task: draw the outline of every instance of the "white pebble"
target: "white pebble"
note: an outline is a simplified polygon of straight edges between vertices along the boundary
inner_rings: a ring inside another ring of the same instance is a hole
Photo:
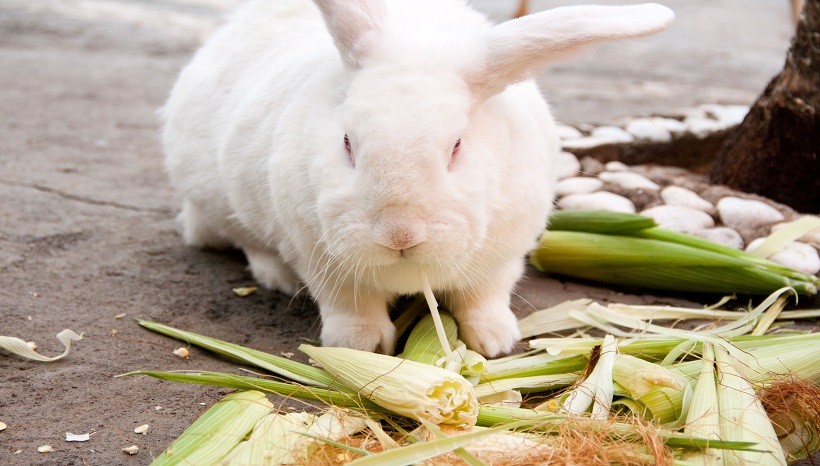
[[[716,132],[726,129],[728,126],[716,120],[699,117],[687,117],[684,122],[687,126],[687,130],[699,138],[704,138]]]
[[[556,129],[558,137],[562,140],[577,139],[583,137],[583,134],[577,129],[571,126],[559,123],[556,123]]]
[[[558,155],[556,161],[556,170],[558,180],[576,176],[579,172],[581,167],[580,163],[575,155],[571,153],[562,151]]]
[[[811,275],[817,274],[820,270],[820,258],[816,249],[811,245],[796,241],[786,245],[783,249],[768,257],[768,259],[780,264],[801,272]],[[757,248],[764,238],[758,238],[750,243],[746,250],[750,252]]]
[[[740,234],[734,229],[727,227],[717,227],[691,231],[689,234],[720,244],[736,249],[743,249],[744,242]]]
[[[742,105],[726,105],[706,104],[699,107],[708,115],[728,127],[738,125],[743,121],[749,111],[749,107]]]
[[[600,179],[606,182],[615,184],[625,189],[656,191],[660,189],[658,185],[641,174],[627,171],[619,171],[615,172],[603,172],[598,175]]]
[[[636,209],[634,203],[625,197],[612,193],[604,191],[581,194],[570,194],[560,199],[557,203],[558,207],[564,210],[603,210],[615,212],[635,213]]]
[[[618,161],[612,161],[605,164],[605,170],[611,172],[617,172],[630,170],[628,166],[622,162]]]
[[[783,221],[784,217],[780,212],[762,201],[743,199],[730,196],[722,198],[718,203],[717,206],[722,222],[728,226],[737,229],[757,228],[763,226]]]
[[[593,137],[612,140],[612,141],[620,143],[629,143],[634,141],[633,135],[621,128],[614,126],[602,126],[592,130],[591,135]]]
[[[666,126],[650,118],[638,118],[630,121],[626,126],[626,130],[638,139],[654,142],[670,142],[672,139],[672,134]]]
[[[715,208],[713,204],[702,198],[694,192],[688,189],[677,186],[667,186],[660,193],[663,202],[668,205],[674,205],[687,207],[709,213],[714,212]]]
[[[564,196],[570,194],[574,194],[589,193],[597,191],[605,184],[600,179],[591,177],[571,177],[559,181],[556,185],[555,191],[557,196]]]
[[[680,232],[689,232],[714,227],[715,223],[713,218],[708,214],[702,211],[682,206],[662,205],[650,208],[641,212],[642,215],[652,218],[661,227]]]
[[[566,149],[588,149],[604,145],[616,144],[620,143],[620,141],[610,138],[588,136],[580,138],[561,141],[562,147]]]
[[[657,124],[667,129],[671,134],[675,136],[684,133],[687,129],[687,125],[682,121],[678,119],[661,117],[652,117],[651,120]]]

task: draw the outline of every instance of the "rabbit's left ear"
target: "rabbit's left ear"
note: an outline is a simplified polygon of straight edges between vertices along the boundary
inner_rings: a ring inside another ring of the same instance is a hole
[[[343,61],[348,69],[357,69],[364,53],[365,43],[361,39],[368,34],[376,32],[380,29],[386,15],[386,6],[383,0],[313,0],[320,10],[329,31]]]
[[[558,8],[504,22],[491,28],[486,39],[487,51],[485,66],[471,81],[472,87],[485,96],[500,92],[508,85],[528,79],[533,72],[554,61],[559,60],[589,45],[606,41],[644,36],[663,31],[674,20],[674,13],[668,7],[650,3],[630,6],[574,6]]]

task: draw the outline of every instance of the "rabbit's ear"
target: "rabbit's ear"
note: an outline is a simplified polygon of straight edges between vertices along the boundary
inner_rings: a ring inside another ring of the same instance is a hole
[[[500,92],[508,85],[530,78],[531,73],[553,61],[561,59],[589,45],[610,40],[638,37],[652,34],[664,30],[672,21],[675,15],[669,8],[656,4],[649,3],[635,6],[574,6],[558,8],[508,21],[495,26],[488,32],[486,65],[473,82],[474,89],[483,94]]]
[[[320,10],[329,31],[344,63],[350,69],[356,69],[363,54],[366,53],[364,45],[361,40],[365,35],[379,30],[386,14],[386,6],[383,0],[313,0]]]

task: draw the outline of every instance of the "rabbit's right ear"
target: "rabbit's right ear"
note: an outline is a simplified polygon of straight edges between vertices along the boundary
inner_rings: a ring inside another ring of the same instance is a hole
[[[366,52],[366,40],[362,40],[365,36],[379,31],[386,15],[386,6],[383,0],[312,0],[320,10],[329,32],[333,39],[343,61],[348,69],[357,69],[361,59]]]
[[[504,90],[506,86],[529,78],[532,73],[552,62],[563,58],[592,44],[612,40],[646,36],[663,30],[674,20],[674,13],[668,8],[657,4],[649,3],[640,5],[618,6],[573,6],[557,8],[505,22],[491,28],[486,38],[487,49],[484,67],[471,80],[471,86],[475,92],[487,97]]]

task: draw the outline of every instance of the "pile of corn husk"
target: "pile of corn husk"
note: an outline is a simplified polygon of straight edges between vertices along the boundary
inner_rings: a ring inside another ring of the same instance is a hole
[[[454,358],[448,358],[429,315],[412,329],[404,353],[397,357],[340,348],[299,347],[322,368],[143,320],[142,326],[292,380],[211,372],[132,372],[168,380],[240,389],[207,412],[156,460],[156,464],[199,464],[202,457],[215,464],[411,464],[537,464],[542,462],[588,464],[787,464],[820,448],[818,397],[820,378],[820,333],[771,332],[783,320],[818,316],[818,311],[783,311],[793,290],[784,287],[749,311],[613,305],[605,306],[585,300],[565,303],[556,308],[576,320],[572,325],[555,316],[555,308],[538,312],[519,322],[524,335],[538,334],[555,319],[560,329],[576,328],[574,336],[529,339],[530,352],[489,361],[465,349],[457,338],[456,324],[445,311],[440,314]],[[313,401],[320,409],[309,412],[279,412],[264,398],[265,393]],[[693,319],[709,322],[694,331],[657,324],[670,318],[677,322]],[[584,445],[596,445],[583,455]]]
[[[415,464],[787,464],[820,450],[820,334],[790,330],[785,323],[820,316],[820,311],[785,311],[791,298],[816,292],[817,280],[761,259],[669,234],[636,217],[603,215],[592,217],[586,231],[614,236],[675,240],[688,248],[659,258],[673,272],[659,275],[661,288],[673,274],[692,272],[680,281],[690,285],[713,280],[711,291],[744,283],[743,293],[771,294],[756,306],[741,310],[724,309],[731,297],[701,309],[660,306],[602,305],[587,299],[566,302],[527,316],[518,323],[530,351],[490,361],[467,349],[450,314],[439,311],[432,292],[426,284],[425,300],[432,312],[411,325],[421,306],[414,306],[397,320],[397,329],[410,329],[403,353],[395,357],[346,349],[301,345],[299,349],[319,367],[149,321],[140,321],[143,327],[267,371],[273,376],[202,372],[135,371],[128,375],[145,375],[166,380],[239,389],[210,409],[156,459],[155,464],[231,464],[240,465],[309,464],[400,465]],[[275,409],[266,393],[310,402],[304,413]],[[648,279],[647,264],[622,267],[638,281]],[[565,247],[545,240],[531,260],[538,265],[548,249]],[[568,216],[553,222],[571,233],[580,217]],[[646,254],[645,244],[636,245],[629,254],[615,259],[629,261]],[[603,266],[611,275],[618,261]],[[611,246],[599,243],[599,251],[610,251]],[[583,252],[571,253],[577,263]],[[594,268],[592,261],[576,266]]]

